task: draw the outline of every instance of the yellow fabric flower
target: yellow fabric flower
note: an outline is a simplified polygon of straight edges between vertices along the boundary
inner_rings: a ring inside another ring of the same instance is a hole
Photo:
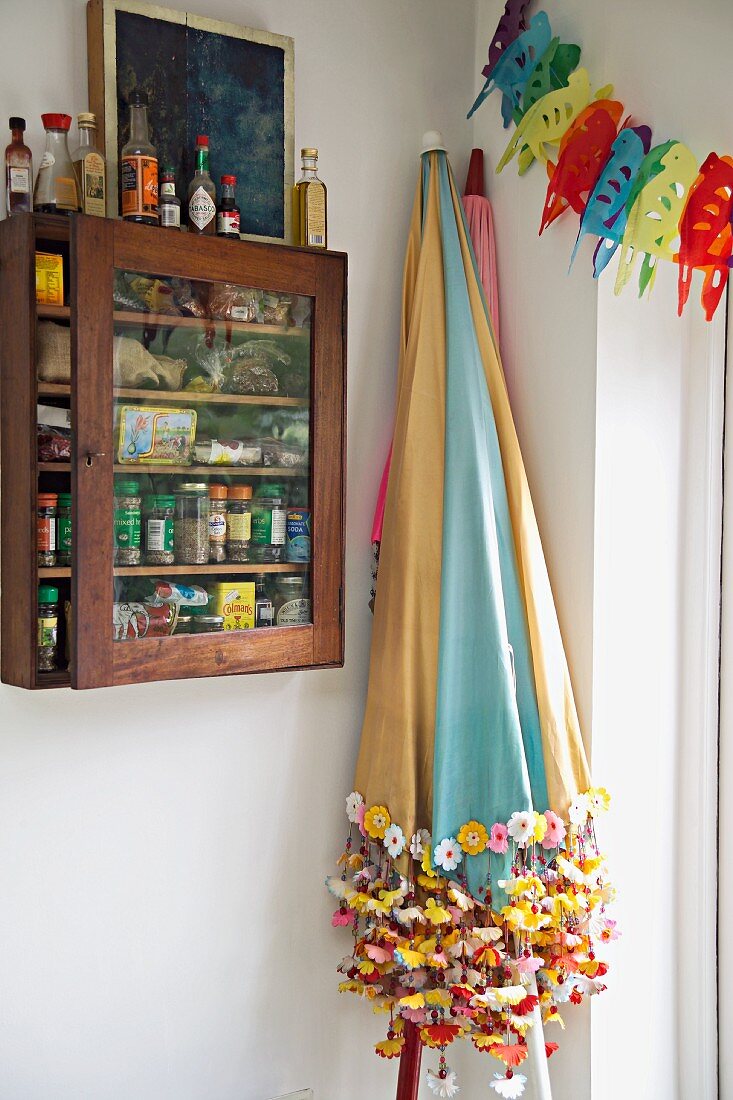
[[[437,876],[436,871],[433,869],[431,859],[431,853],[430,848],[426,846],[422,856],[421,865],[423,871],[428,878],[436,878]]]
[[[471,855],[476,855],[485,850],[488,842],[488,833],[484,826],[478,821],[472,820],[461,827],[457,838],[459,843],[464,852]]]
[[[395,1058],[400,1056],[405,1041],[403,1037],[384,1040],[376,1044],[375,1049],[376,1053],[380,1056],[387,1059]]]
[[[548,825],[545,815],[534,811],[534,822],[533,841],[537,843],[542,841],[547,831]]]
[[[374,839],[384,839],[387,828],[391,825],[391,819],[388,811],[385,806],[378,805],[374,805],[365,813],[364,822],[365,828],[369,836]]]
[[[589,812],[592,817],[595,817],[609,809],[611,799],[608,791],[602,787],[597,788],[592,788],[587,792],[587,796],[589,804]]]

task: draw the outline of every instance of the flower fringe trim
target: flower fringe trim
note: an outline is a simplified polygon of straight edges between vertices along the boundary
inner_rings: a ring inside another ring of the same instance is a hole
[[[468,1038],[479,1052],[488,1053],[505,1067],[489,1084],[502,1097],[521,1097],[527,1077],[517,1071],[529,1054],[525,1036],[536,1018],[564,1026],[560,1009],[603,991],[608,964],[597,957],[597,946],[619,937],[616,925],[605,911],[614,894],[596,838],[595,821],[611,801],[604,788],[593,788],[573,801],[566,822],[554,812],[517,811],[505,822],[467,821],[453,837],[443,837],[435,845],[426,829],[408,839],[383,804],[367,808],[361,795],[354,791],[345,801],[350,830],[339,864],[342,873],[327,879],[327,886],[339,903],[331,923],[350,928],[354,947],[337,968],[343,977],[339,989],[367,999],[375,1012],[389,1014],[387,1037],[375,1050],[385,1060],[401,1056],[406,1023],[417,1028],[420,1043],[440,1051],[439,1074],[429,1073],[428,1084],[437,1095],[452,1096],[459,1091],[455,1074],[446,1067],[443,1051],[457,1038]],[[509,855],[511,874],[497,884],[509,902],[497,910],[493,906],[490,873],[480,901],[468,889],[464,860],[487,851]],[[406,877],[395,864],[406,848],[412,857]],[[558,1044],[546,1043],[548,1057]]]

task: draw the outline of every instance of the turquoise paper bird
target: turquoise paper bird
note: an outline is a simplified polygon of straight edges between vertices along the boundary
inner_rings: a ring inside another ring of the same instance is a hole
[[[623,127],[612,144],[610,156],[589,199],[581,220],[578,236],[571,258],[570,267],[574,263],[582,238],[586,235],[594,235],[600,238],[594,254],[594,277],[598,278],[616,251],[623,237],[627,218],[627,204],[651,143],[651,129],[647,126]]]
[[[541,10],[532,19],[529,28],[522,34],[503,52],[468,114],[469,119],[494,89],[498,88],[502,93],[502,102],[501,111],[506,129],[512,120],[514,110],[519,107],[524,89],[538,62],[546,51],[551,41],[551,29],[547,14]]]

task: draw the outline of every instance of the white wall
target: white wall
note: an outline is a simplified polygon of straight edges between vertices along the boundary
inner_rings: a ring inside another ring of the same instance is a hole
[[[369,639],[370,521],[378,479],[391,428],[403,252],[423,130],[442,128],[458,171],[464,173],[471,136],[463,120],[473,87],[474,5],[427,0],[310,0],[190,0],[188,10],[295,36],[296,43],[296,145],[317,144],[329,195],[330,240],[350,254],[348,555],[347,660],[343,670],[34,695],[0,687],[0,1097],[7,1100],[85,1097],[138,1100],[262,1100],[311,1085],[318,1100],[372,1100],[394,1089],[395,1068],[376,1059],[370,1045],[385,1031],[360,1002],[337,995],[335,970],[347,940],[329,926],[332,907],[322,885],[342,840],[344,795],[350,790],[364,696]],[[0,13],[0,115],[24,114],[36,159],[42,150],[41,111],[87,109],[84,0],[1,0]]]

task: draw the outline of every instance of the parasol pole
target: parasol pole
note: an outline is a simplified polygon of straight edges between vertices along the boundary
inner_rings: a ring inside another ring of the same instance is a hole
[[[409,1021],[405,1021],[404,1028],[405,1042],[401,1054],[396,1100],[417,1100],[418,1096],[422,1047],[417,1026]]]
[[[552,1092],[549,1071],[549,1063],[545,1047],[545,1042],[541,1010],[538,1004],[531,1014],[531,1026],[527,1032],[526,1040],[528,1049],[528,1065],[532,1070],[532,1083],[536,1100],[552,1100]],[[533,972],[526,987],[529,994],[539,998],[536,976]],[[515,980],[520,983],[520,977],[515,973]]]

